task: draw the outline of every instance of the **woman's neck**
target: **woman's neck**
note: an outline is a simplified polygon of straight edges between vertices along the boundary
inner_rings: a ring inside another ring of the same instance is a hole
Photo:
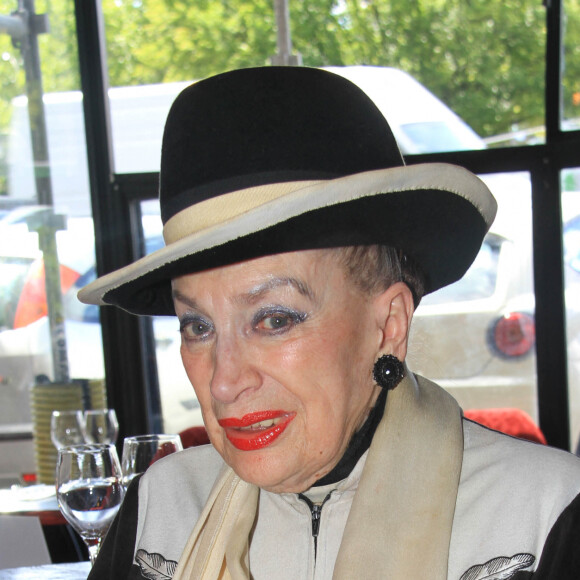
[[[336,483],[348,477],[358,461],[370,446],[372,440],[377,427],[383,415],[388,391],[387,389],[381,389],[375,405],[371,410],[366,420],[362,426],[353,436],[344,454],[337,464],[330,472],[320,479],[315,482],[313,486],[322,486]]]

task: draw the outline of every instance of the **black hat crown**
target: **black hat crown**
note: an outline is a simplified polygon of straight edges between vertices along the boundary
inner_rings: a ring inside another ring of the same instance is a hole
[[[322,70],[302,67],[266,67],[229,72],[194,84],[183,91],[173,105],[167,120],[163,141],[160,186],[161,211],[164,222],[183,209],[212,197],[233,191],[273,183],[310,180],[326,180],[367,171],[404,165],[395,139],[386,120],[374,103],[359,87],[342,77]]]

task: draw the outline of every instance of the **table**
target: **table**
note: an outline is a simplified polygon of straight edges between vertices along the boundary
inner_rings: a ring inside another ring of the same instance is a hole
[[[23,486],[10,489],[0,489],[0,515],[17,516],[31,516],[39,519],[45,540],[52,562],[78,562],[86,557],[86,549],[82,541],[66,521],[59,509],[54,486],[44,485]],[[31,561],[25,563],[40,564],[45,562],[39,561]]]
[[[63,564],[55,564],[51,565],[26,567],[0,570],[0,580],[86,580],[90,570],[90,562],[79,562],[81,563]]]
[[[34,485],[12,489],[0,489],[0,514],[9,515],[15,515],[34,516],[39,518],[42,526],[63,525],[67,523],[59,509],[54,486],[42,485]]]

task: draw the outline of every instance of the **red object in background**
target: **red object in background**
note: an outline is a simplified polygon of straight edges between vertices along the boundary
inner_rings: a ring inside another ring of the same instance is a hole
[[[493,347],[497,349],[503,356],[512,357],[518,357],[528,354],[533,348],[535,344],[535,322],[533,317],[527,313],[515,312],[504,316],[496,321],[493,331]]]
[[[172,443],[162,443],[150,462],[150,465],[176,451],[176,446]]]
[[[518,408],[491,408],[489,409],[472,409],[463,411],[465,417],[490,428],[516,437],[544,444],[548,444],[540,428],[535,423],[529,414]]]
[[[14,320],[14,328],[21,328],[26,326],[47,315],[48,311],[46,295],[44,261],[39,259],[31,267],[27,275],[18,303]],[[65,294],[69,290],[81,275],[67,266],[60,264],[61,293]]]
[[[34,484],[37,482],[37,477],[36,473],[25,473],[20,477],[22,477],[22,481],[25,485],[29,485]]]
[[[201,445],[209,444],[210,442],[207,432],[204,426],[195,426],[184,430],[179,433],[182,443],[184,449],[190,447]]]

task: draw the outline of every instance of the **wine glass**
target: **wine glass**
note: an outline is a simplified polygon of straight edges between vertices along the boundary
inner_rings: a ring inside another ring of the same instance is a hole
[[[118,435],[119,426],[116,414],[113,409],[101,409],[99,410],[88,410],[84,412],[86,437],[88,443],[115,443]]]
[[[124,442],[122,456],[122,462],[123,480],[126,488],[135,476],[145,472],[148,467],[156,461],[172,453],[183,450],[182,442],[179,435],[175,434],[149,434],[140,436],[125,437]]]
[[[52,412],[51,421],[51,439],[55,447],[59,449],[66,446],[82,444],[86,442],[85,425],[82,411],[78,410],[57,411],[57,410]]]
[[[124,495],[121,467],[115,447],[110,444],[85,444],[65,447],[59,449],[57,462],[56,481],[57,497],[60,509],[65,518],[79,534],[88,548],[91,565],[95,562],[101,543],[121,505]]]

